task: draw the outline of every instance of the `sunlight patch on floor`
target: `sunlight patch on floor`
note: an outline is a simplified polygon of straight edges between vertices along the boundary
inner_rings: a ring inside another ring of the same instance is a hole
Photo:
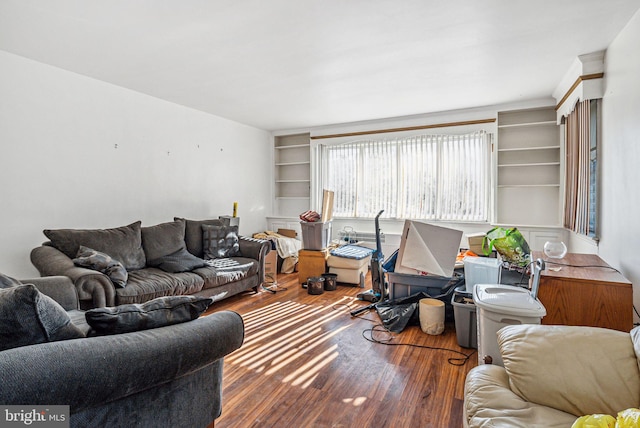
[[[287,376],[282,380],[285,384],[290,382],[295,386],[299,386],[304,383],[304,381],[318,374],[321,369],[335,359],[339,354],[337,351],[337,345],[334,345],[329,348],[309,361]]]
[[[224,359],[228,363],[245,367],[256,372],[263,372],[267,375],[272,376],[280,372],[286,375],[282,382],[305,388],[312,384],[320,372],[340,355],[337,344],[331,344],[331,339],[351,326],[351,324],[332,329],[328,328],[327,324],[348,314],[354,299],[350,297],[345,296],[329,305],[316,305],[302,304],[290,301],[274,303],[243,315],[245,326],[245,342],[241,348]],[[297,369],[287,374],[287,367],[295,362]]]
[[[356,397],[354,398],[346,398],[342,400],[345,404],[351,404],[354,406],[361,406],[367,399],[367,397]]]

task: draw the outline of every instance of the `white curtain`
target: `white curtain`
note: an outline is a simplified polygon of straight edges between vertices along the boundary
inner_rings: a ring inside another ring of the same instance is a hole
[[[463,135],[426,135],[380,140],[363,140],[321,147],[321,157],[323,161],[323,188],[335,191],[334,217],[374,217],[381,209],[385,210],[384,216],[391,218],[468,221],[484,221],[488,219],[490,147],[491,134],[480,131]]]

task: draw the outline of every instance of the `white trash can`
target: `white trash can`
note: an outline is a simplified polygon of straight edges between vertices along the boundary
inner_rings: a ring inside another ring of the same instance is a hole
[[[539,300],[533,298],[529,290],[520,287],[500,284],[478,284],[474,287],[473,298],[477,312],[477,335],[479,364],[490,363],[503,366],[503,362],[499,350],[497,339],[497,331],[508,325],[529,324],[540,324],[542,319],[546,314],[546,310]]]
[[[419,319],[421,328],[424,333],[431,335],[439,335],[443,333],[445,325],[445,304],[441,300],[430,298],[419,299]]]

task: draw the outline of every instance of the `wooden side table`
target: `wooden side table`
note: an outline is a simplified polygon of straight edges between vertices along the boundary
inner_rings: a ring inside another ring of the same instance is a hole
[[[567,254],[563,259],[550,259],[541,252],[533,252],[533,259],[542,258],[546,263],[546,269],[541,272],[538,298],[546,308],[547,314],[542,320],[542,324],[553,325],[571,325],[600,327],[629,332],[633,327],[633,307],[632,284],[618,272],[612,269],[599,256],[592,254]],[[560,267],[558,271],[550,270]]]
[[[302,284],[306,282],[309,277],[317,277],[326,272],[326,260],[329,254],[328,248],[323,250],[299,250],[298,255],[299,256],[298,263],[298,270],[299,282]]]

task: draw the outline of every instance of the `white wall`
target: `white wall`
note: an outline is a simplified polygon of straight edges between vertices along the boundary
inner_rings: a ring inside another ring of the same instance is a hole
[[[616,38],[607,50],[605,61],[605,94],[603,100],[602,149],[600,153],[602,194],[600,223],[601,227],[601,239],[599,247],[599,255],[610,264],[621,271],[634,285],[634,305],[640,309],[640,194],[639,190],[640,176],[640,83],[640,57],[638,53],[638,41],[640,41],[640,12],[638,12]]]
[[[270,177],[271,137],[267,132],[181,106],[0,51],[0,225],[0,272],[21,278],[38,276],[29,259],[30,250],[47,239],[41,232],[46,228],[111,228],[142,220],[143,226],[172,220],[174,216],[193,218],[216,218],[220,215],[231,215],[234,200],[239,202],[240,230],[243,235],[266,229],[265,217],[270,210]]]

